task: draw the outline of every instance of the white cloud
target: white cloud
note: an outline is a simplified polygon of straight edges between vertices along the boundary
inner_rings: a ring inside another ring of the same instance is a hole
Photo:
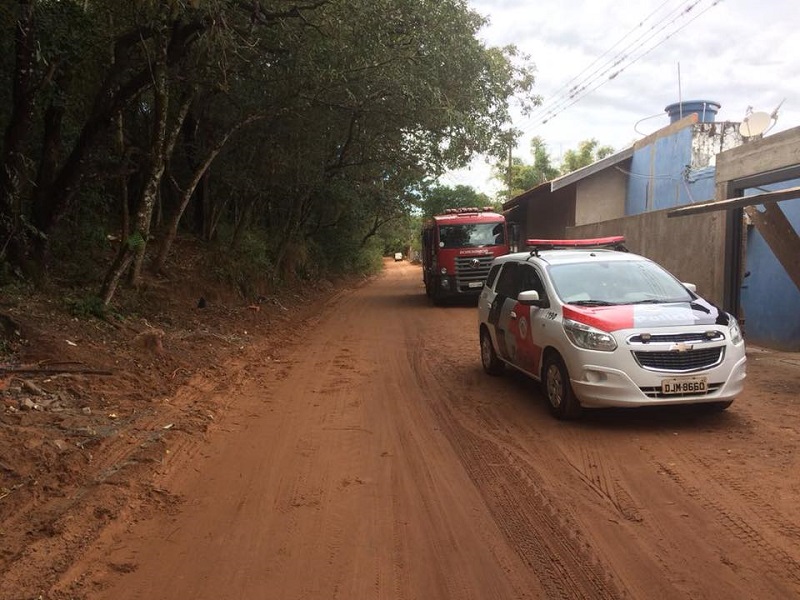
[[[772,133],[800,125],[800,61],[796,47],[796,29],[800,21],[800,3],[795,0],[773,0],[757,2],[750,0],[639,0],[633,1],[497,0],[469,0],[470,8],[490,19],[481,36],[490,47],[514,44],[537,65],[536,91],[545,101],[535,120],[516,115],[513,125],[526,133],[514,153],[529,162],[529,140],[534,134],[544,138],[554,158],[589,137],[619,149],[670,122],[663,108],[679,100],[712,100],[721,104],[717,120],[741,121],[748,107],[770,113],[784,100]],[[470,169],[447,174],[441,182],[452,185],[460,182],[492,194],[502,185],[490,179],[491,171],[483,159],[477,159]],[[563,95],[567,85],[585,84],[584,93],[570,100]],[[556,114],[546,123],[540,123],[548,107]],[[613,80],[607,77],[616,70],[620,71]],[[611,67],[614,58],[620,63]]]

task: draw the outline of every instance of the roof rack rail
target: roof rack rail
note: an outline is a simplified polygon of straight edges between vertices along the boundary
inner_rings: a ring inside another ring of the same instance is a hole
[[[532,254],[538,254],[539,250],[573,248],[587,248],[610,249],[627,252],[628,251],[624,244],[625,240],[625,236],[608,236],[610,237],[574,239],[564,239],[560,240],[550,239],[526,239],[526,246],[530,249]]]

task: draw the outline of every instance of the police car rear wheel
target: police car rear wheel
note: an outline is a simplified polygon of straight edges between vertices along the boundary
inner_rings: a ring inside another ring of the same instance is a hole
[[[504,370],[504,363],[498,358],[494,349],[490,334],[484,329],[482,329],[480,335],[481,357],[484,370],[491,375],[500,375]]]
[[[561,357],[556,354],[552,354],[546,360],[544,367],[544,389],[548,402],[549,409],[554,416],[560,419],[569,419],[578,417],[581,411],[581,407],[572,390],[567,369]]]

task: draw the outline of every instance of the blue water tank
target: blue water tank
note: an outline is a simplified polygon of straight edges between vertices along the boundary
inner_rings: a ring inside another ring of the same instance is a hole
[[[670,104],[664,108],[670,118],[670,122],[673,123],[695,112],[698,116],[698,122],[714,122],[717,113],[721,106],[718,102],[703,100],[691,100]]]

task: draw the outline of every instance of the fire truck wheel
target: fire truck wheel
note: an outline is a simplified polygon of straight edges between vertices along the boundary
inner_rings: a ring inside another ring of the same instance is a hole
[[[552,353],[545,359],[543,378],[544,391],[547,398],[550,411],[557,419],[573,419],[579,417],[581,413],[581,406],[574,394],[571,385],[568,371],[561,357],[557,353]]]
[[[498,358],[494,349],[490,334],[484,327],[480,333],[481,358],[483,367],[486,372],[491,375],[500,375],[504,370],[505,364]]]

